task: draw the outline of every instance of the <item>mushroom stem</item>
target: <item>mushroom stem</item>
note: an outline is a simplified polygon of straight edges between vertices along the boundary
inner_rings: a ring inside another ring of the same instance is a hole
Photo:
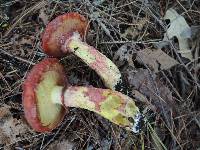
[[[129,97],[120,93],[120,92],[113,91],[109,89],[103,89],[91,87],[73,86],[68,87],[64,90],[62,86],[57,86],[53,88],[51,95],[51,99],[54,100],[54,103],[62,104],[66,107],[73,107],[80,108],[95,112],[96,113],[116,124],[117,124],[123,127],[136,133],[139,131],[139,124],[141,117],[138,107],[135,104],[133,100]]]
[[[116,85],[119,85],[117,84],[122,83],[121,78],[121,74],[119,70],[115,64],[109,59],[108,58],[93,47],[82,41],[79,33],[77,32],[73,32],[71,36],[66,40],[64,46],[62,46],[62,50],[65,54],[67,52],[71,52],[80,58],[91,68],[96,71],[98,75],[102,78],[103,81],[106,86],[107,87],[111,89],[116,90]]]

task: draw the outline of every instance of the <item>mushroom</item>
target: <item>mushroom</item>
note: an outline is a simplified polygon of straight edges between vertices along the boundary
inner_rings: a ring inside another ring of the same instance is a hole
[[[34,130],[40,132],[47,132],[52,130],[57,127],[62,120],[65,114],[65,108],[67,111],[69,107],[73,107],[85,109],[96,113],[116,124],[127,129],[132,131],[136,133],[139,131],[139,125],[141,117],[138,107],[134,103],[133,99],[119,92],[108,89],[104,89],[91,87],[77,86],[72,86],[67,82],[63,67],[56,58],[46,58],[34,66],[26,78],[23,85],[23,90],[22,99],[25,115],[26,120]]]
[[[91,68],[96,71],[103,81],[106,87],[107,87],[114,90],[122,91],[123,90],[119,88],[122,88],[121,84],[122,84],[121,74],[117,66],[109,59],[93,47],[88,45],[87,43],[82,41],[82,37],[87,33],[88,29],[88,22],[85,17],[77,13],[73,12],[74,13],[68,13],[61,15],[57,17],[48,24],[44,32],[42,39],[42,47],[45,53],[49,55],[50,56],[56,57],[60,57],[70,52],[77,56]]]

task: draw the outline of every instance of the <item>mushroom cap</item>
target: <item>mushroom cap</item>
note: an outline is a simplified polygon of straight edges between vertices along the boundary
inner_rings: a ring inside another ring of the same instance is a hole
[[[56,86],[65,86],[67,85],[67,81],[65,75],[64,69],[57,59],[55,58],[47,58],[35,65],[27,76],[25,81],[23,85],[23,89],[22,100],[23,105],[26,119],[32,128],[36,131],[41,132],[45,132],[50,131],[57,127],[62,120],[65,114],[65,110],[63,106],[62,105],[53,103],[51,99],[51,90]]]
[[[42,47],[45,53],[49,55],[50,56],[56,57],[60,57],[63,56],[63,53],[61,49],[62,46],[68,37],[75,31],[79,33],[82,38],[87,32],[88,21],[87,21],[85,17],[77,13],[73,12],[69,13],[67,13],[59,16],[57,17],[48,24],[46,28],[42,37]]]

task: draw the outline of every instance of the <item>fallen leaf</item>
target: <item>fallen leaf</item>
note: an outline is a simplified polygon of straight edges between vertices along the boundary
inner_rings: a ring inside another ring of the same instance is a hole
[[[140,49],[139,48],[137,45],[133,44],[125,44],[121,46],[115,53],[113,59],[116,65],[120,67],[121,66],[125,64],[125,62],[128,62],[129,67],[130,66],[134,66],[133,57],[136,56],[136,50]]]
[[[130,65],[133,64],[132,58],[132,54],[129,53],[130,49],[128,49],[128,45],[126,44],[124,45],[122,45],[115,53],[113,58],[115,61],[116,65],[120,66],[124,65],[125,61],[127,61]]]
[[[139,69],[134,75],[133,72],[128,74],[129,75],[128,78],[129,84],[136,89],[149,98],[150,98],[156,102],[161,100],[159,99],[162,98],[163,102],[164,102],[170,105],[171,104],[173,103],[172,94],[170,90],[165,86],[162,83],[155,74],[150,74],[148,70],[146,69]],[[159,94],[160,96],[160,98],[158,96]]]
[[[179,64],[176,60],[171,57],[161,50],[159,49],[145,49],[137,52],[137,56],[136,59],[139,63],[149,65],[147,66],[155,72],[157,72],[161,70],[165,70],[169,69],[174,66],[178,64]]]
[[[21,140],[21,138],[25,138],[30,137],[33,133],[30,128],[29,128],[27,124],[26,124],[20,119],[13,118],[12,114],[9,109],[10,109],[10,106],[4,104],[4,105],[0,107],[0,119],[1,117],[0,124],[0,144],[7,145]]]
[[[131,87],[135,90],[137,90],[142,94],[146,96],[151,104],[154,105],[157,110],[156,111],[156,112],[160,112],[164,117],[167,123],[168,127],[171,127],[171,118],[172,110],[175,111],[175,107],[172,95],[172,93],[159,79],[155,74],[150,74],[148,70],[146,69],[140,69],[135,73],[132,71],[127,70],[128,72],[128,80]]]
[[[168,38],[171,39],[174,37],[177,37],[179,44],[179,52],[181,55],[181,56],[189,59],[192,60],[192,53],[189,47],[189,43],[188,39],[191,38],[191,29],[183,17],[177,13],[174,9],[170,8],[171,9],[168,9],[164,17],[164,19],[168,19],[170,20],[170,24],[169,28],[168,28],[166,33],[165,33],[163,41],[168,41]]]

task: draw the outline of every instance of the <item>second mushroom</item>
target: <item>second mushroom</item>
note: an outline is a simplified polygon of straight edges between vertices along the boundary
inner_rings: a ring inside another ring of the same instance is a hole
[[[35,65],[30,72],[27,77],[23,85],[23,96],[22,94],[25,116],[28,122],[33,128],[35,130],[41,132],[50,131],[57,127],[62,120],[65,114],[64,106],[67,110],[70,107],[82,108],[96,113],[118,125],[134,132],[139,132],[139,125],[141,117],[138,108],[135,104],[133,100],[129,97],[119,92],[108,89],[103,89],[91,87],[77,86],[72,86],[68,84],[64,71],[63,67],[56,58],[47,58]]]
[[[93,47],[88,45],[87,43],[82,41],[82,37],[87,34],[88,28],[88,23],[87,19],[83,16],[77,13],[73,12],[74,13],[68,13],[61,15],[57,17],[48,24],[43,35],[42,40],[42,45],[44,52],[51,56],[56,57],[60,57],[65,55],[69,52],[70,52],[77,56],[91,68],[97,72],[97,73],[101,78],[106,86],[107,87],[111,89],[119,91],[123,91],[123,86],[124,86],[122,81],[121,74],[117,66],[109,59]]]

